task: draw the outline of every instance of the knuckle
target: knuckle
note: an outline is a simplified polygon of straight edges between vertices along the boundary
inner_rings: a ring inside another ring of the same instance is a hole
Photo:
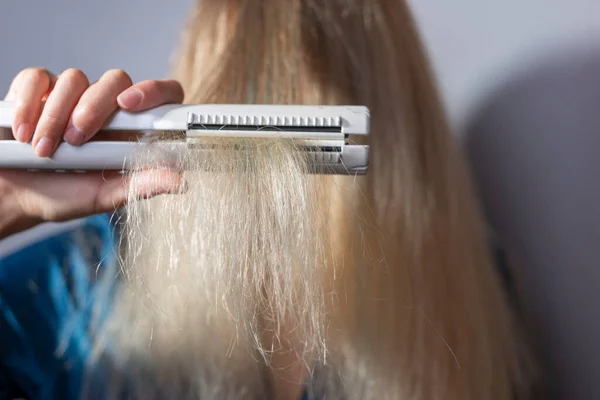
[[[80,70],[72,68],[66,70],[61,74],[61,78],[64,79],[78,83],[78,84],[89,85],[89,81],[85,73],[84,73]]]
[[[73,113],[73,123],[78,127],[83,130],[91,129],[95,125],[101,124],[106,117],[103,113],[101,109],[93,103],[84,103],[77,106],[76,112]]]
[[[26,80],[37,81],[45,81],[49,80],[49,73],[46,69],[42,68],[28,68],[24,70],[23,71],[22,75],[28,79]]]
[[[41,122],[40,120],[40,126],[44,127],[48,134],[48,135],[52,135],[56,129],[53,129],[65,121],[66,117],[64,114],[57,110],[53,109],[48,109],[44,111]]]
[[[147,80],[144,86],[147,92],[153,93],[160,92],[161,88],[160,82],[159,82],[156,80],[149,80],[148,82]]]
[[[10,90],[13,92],[13,95],[17,95],[25,88],[33,85],[37,86],[38,85],[48,85],[50,80],[49,72],[45,69],[41,68],[26,68],[18,73],[12,82]]]
[[[184,96],[184,91],[182,86],[178,81],[174,80],[169,80],[168,82],[169,84],[172,88],[173,94],[178,98],[183,98]]]
[[[130,76],[124,70],[120,69],[112,69],[107,71],[104,75],[104,77],[106,77],[112,80],[119,82],[125,83],[129,86],[133,83]]]
[[[31,108],[31,104],[27,102],[20,98],[17,98],[15,102],[14,103],[14,112],[15,118],[16,120],[21,119],[27,114],[29,113]]]

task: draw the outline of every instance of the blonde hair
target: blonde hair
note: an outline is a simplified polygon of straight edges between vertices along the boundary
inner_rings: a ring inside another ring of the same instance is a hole
[[[481,221],[459,154],[451,137],[411,15],[403,0],[202,0],[194,8],[174,73],[186,90],[188,103],[361,104],[371,109],[370,165],[367,177],[312,176],[306,173],[306,161],[291,140],[210,140],[214,153],[202,158],[193,150],[182,156],[188,186],[184,194],[133,203],[128,209],[124,265],[125,285],[120,289],[116,309],[97,348],[114,348],[110,363],[128,376],[127,388],[139,398],[229,398],[263,398],[273,395],[265,368],[275,354],[289,351],[306,372],[311,390],[335,399],[444,399],[449,400],[510,399],[525,381],[521,365],[520,346],[501,285],[492,266]],[[148,159],[169,145],[164,136],[139,158]]]

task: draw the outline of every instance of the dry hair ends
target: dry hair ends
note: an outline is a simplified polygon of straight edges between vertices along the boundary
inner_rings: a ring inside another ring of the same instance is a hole
[[[96,369],[101,364],[111,396],[127,394],[133,398],[224,399],[262,399],[286,392],[281,382],[296,377],[295,385],[306,383],[312,394],[327,395],[326,399],[509,400],[525,383],[519,345],[501,285],[492,266],[477,208],[439,103],[433,80],[407,6],[401,0],[202,0],[193,11],[175,71],[192,103],[358,104],[371,109],[371,163],[367,177],[312,176],[305,173],[305,159],[290,140],[218,140],[209,158],[190,151],[182,157],[188,186],[185,194],[132,203],[128,209],[122,286],[117,291],[114,313],[97,339]],[[169,143],[160,140],[139,158],[152,157]]]

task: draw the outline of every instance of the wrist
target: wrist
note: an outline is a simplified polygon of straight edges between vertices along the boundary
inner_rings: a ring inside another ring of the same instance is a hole
[[[26,215],[21,206],[15,193],[15,189],[8,184],[0,180],[0,240],[21,231],[31,228],[39,223],[36,219]]]

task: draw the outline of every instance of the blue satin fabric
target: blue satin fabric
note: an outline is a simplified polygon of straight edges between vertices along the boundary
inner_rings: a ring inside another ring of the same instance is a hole
[[[83,225],[31,245],[5,258],[0,260],[0,365],[4,381],[21,390],[28,399],[76,399],[80,393],[85,361],[91,346],[89,330],[93,314],[103,308],[99,301],[106,301],[107,296],[98,296],[100,273],[114,268],[116,258],[114,251],[117,238],[108,215],[99,215],[87,219]],[[107,285],[101,285],[104,291]]]

